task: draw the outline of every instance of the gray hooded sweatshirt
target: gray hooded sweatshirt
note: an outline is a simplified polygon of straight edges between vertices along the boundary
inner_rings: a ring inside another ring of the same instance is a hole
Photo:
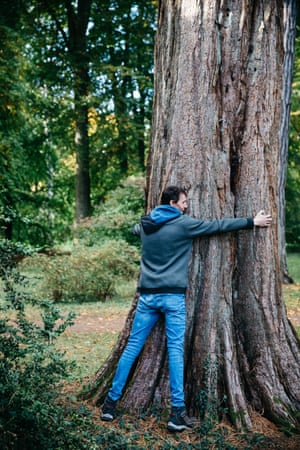
[[[185,293],[187,287],[188,277],[188,267],[193,239],[198,237],[240,230],[253,228],[254,223],[252,218],[240,218],[205,221],[193,218],[187,215],[183,215],[178,209],[169,205],[160,205],[153,210],[149,215],[142,216],[141,223],[136,225],[133,229],[133,233],[140,236],[142,241],[141,271],[138,286],[138,290],[141,294],[178,293]]]

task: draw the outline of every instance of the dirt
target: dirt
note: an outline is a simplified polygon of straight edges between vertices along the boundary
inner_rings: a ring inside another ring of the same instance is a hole
[[[68,330],[74,333],[81,333],[96,332],[103,333],[109,331],[119,332],[123,329],[128,312],[123,310],[117,314],[107,315],[98,316],[89,312],[84,312],[80,315],[74,320],[74,325]],[[287,314],[294,327],[300,327],[300,307],[295,310],[295,309]]]
[[[95,314],[84,312],[75,318],[74,325],[70,328],[68,330],[69,333],[85,333],[92,332],[102,333],[111,331],[118,332],[122,330],[124,326],[126,318],[128,313],[126,311],[122,311],[117,314],[97,316]]]

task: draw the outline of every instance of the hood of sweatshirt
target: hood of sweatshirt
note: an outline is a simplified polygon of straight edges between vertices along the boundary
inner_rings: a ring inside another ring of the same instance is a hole
[[[149,215],[146,215],[141,218],[141,222],[143,229],[146,234],[151,234],[159,229],[166,223],[178,217],[182,214],[180,210],[170,205],[161,205],[154,208]]]

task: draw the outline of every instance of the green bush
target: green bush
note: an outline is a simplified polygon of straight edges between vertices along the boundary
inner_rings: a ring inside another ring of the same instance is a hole
[[[100,204],[95,210],[93,216],[90,220],[84,222],[74,230],[74,235],[83,245],[90,246],[98,245],[98,243],[108,239],[119,240],[124,240],[130,244],[139,245],[139,240],[132,234],[131,230],[134,224],[140,221],[140,217],[144,212],[144,178],[140,177],[129,177],[121,186],[114,191],[110,192],[104,203]]]
[[[129,245],[124,241],[107,241],[100,247],[93,247],[89,248],[80,246],[76,247],[71,255],[56,256],[36,255],[26,260],[25,267],[38,270],[43,272],[44,283],[42,288],[43,294],[52,300],[62,302],[72,302],[105,301],[111,298],[115,295],[118,284],[130,278],[134,279],[137,278],[139,255],[135,247]]]
[[[45,302],[38,302],[42,312],[38,325],[27,319],[26,311],[29,298],[24,292],[26,288],[26,278],[19,273],[17,261],[20,255],[25,256],[23,251],[15,252],[19,247],[14,248],[9,242],[6,248],[2,241],[0,257],[0,277],[1,281],[0,300],[0,423],[0,449],[5,450],[55,450],[64,449],[77,450],[82,449],[91,450],[97,448],[93,436],[92,420],[61,402],[62,390],[62,385],[75,365],[66,361],[63,353],[58,351],[54,345],[55,339],[72,323],[73,314],[63,317],[53,303]],[[76,424],[85,422],[85,427],[80,430]],[[36,302],[31,298],[31,304]]]
[[[67,379],[73,365],[65,361],[63,353],[58,352],[49,336],[58,336],[71,322],[71,317],[66,318],[60,325],[60,331],[51,328],[46,330],[45,322],[41,328],[27,320],[23,311],[18,311],[17,316],[14,321],[14,325],[10,325],[8,318],[0,319],[0,449],[5,450],[33,450],[68,449],[73,450],[84,449],[89,450],[97,448],[95,441],[91,434],[94,432],[91,419],[83,417],[81,412],[61,402],[63,380]],[[52,315],[56,316],[56,312],[51,305],[45,316],[47,323],[57,324]],[[86,421],[85,428],[79,429],[76,423]],[[90,432],[86,433],[90,422]]]

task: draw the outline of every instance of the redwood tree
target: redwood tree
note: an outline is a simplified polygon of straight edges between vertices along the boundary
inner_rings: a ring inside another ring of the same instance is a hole
[[[283,82],[284,42],[284,0],[255,1],[177,0],[162,0],[160,4],[155,54],[155,94],[153,110],[152,139],[148,162],[147,185],[147,212],[158,203],[160,194],[167,184],[179,184],[188,189],[191,215],[208,219],[228,217],[252,216],[263,208],[276,219],[279,215],[278,178],[282,169],[280,158],[281,99]],[[282,420],[296,426],[296,413],[300,408],[300,357],[299,340],[287,317],[281,286],[278,227],[276,223],[271,229],[257,229],[195,241],[189,272],[189,289],[187,295],[186,370],[186,396],[188,408],[197,414],[199,393],[220,403],[226,397],[235,425],[251,427],[251,410],[262,412],[273,421]],[[121,404],[129,409],[146,408],[153,403],[164,405],[169,403],[168,371],[162,321],[153,331],[131,375]],[[99,403],[107,392],[120,354],[126,343],[135,308],[135,301],[117,345],[109,360],[97,373],[92,391]]]

